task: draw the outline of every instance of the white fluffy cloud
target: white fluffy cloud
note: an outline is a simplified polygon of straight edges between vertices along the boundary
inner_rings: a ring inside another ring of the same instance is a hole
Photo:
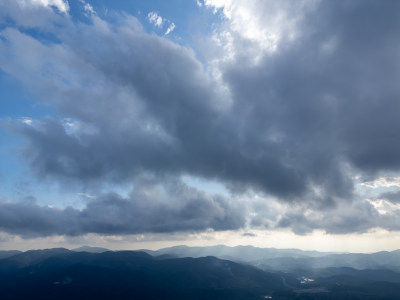
[[[296,27],[306,13],[314,8],[316,0],[286,1],[260,0],[253,1],[239,0],[235,1],[229,0],[205,0],[204,5],[209,8],[214,10],[214,13],[220,12],[225,19],[224,26],[220,27],[214,32],[215,38],[220,43],[227,43],[230,45],[225,48],[230,50],[230,57],[237,55],[242,56],[252,56],[255,61],[261,58],[264,53],[272,52],[276,51],[282,41],[297,39],[301,33]],[[244,40],[253,49],[239,47],[240,43],[233,42],[232,39],[237,41]],[[230,38],[226,39],[227,35]]]
[[[176,27],[174,23],[171,23],[167,29],[165,33],[165,35],[167,35],[171,33],[175,28]]]
[[[360,183],[360,185],[365,186],[371,188],[392,187],[400,187],[400,177],[380,177],[370,181],[368,181]]]
[[[160,16],[159,16],[157,12],[149,12],[147,17],[150,23],[154,24],[155,26],[160,27],[163,25],[163,18]]]
[[[148,13],[147,18],[150,23],[159,28],[163,28],[164,26],[164,24],[168,24],[168,26],[164,34],[164,35],[168,35],[169,34],[175,29],[176,25],[172,22],[171,21],[161,17],[157,12],[153,12],[153,11]]]
[[[69,5],[67,0],[16,0],[20,6],[36,6],[53,7],[57,8],[60,12],[64,13],[68,13],[69,9]]]

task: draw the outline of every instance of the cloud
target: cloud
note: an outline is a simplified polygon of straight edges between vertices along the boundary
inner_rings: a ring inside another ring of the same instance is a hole
[[[23,6],[39,6],[50,7],[54,7],[63,13],[68,13],[69,9],[69,5],[67,0],[17,0],[18,5]]]
[[[376,189],[374,188],[389,187],[394,187],[392,186],[400,187],[400,177],[379,177],[372,181],[367,181],[360,183],[360,185]]]
[[[222,26],[215,30],[213,38],[223,43],[226,36],[229,36],[228,43],[229,43],[228,52],[224,55],[224,59],[228,58],[243,59],[243,55],[252,61],[258,63],[265,53],[271,53],[275,52],[282,41],[295,39],[301,35],[302,23],[307,14],[315,9],[316,1],[312,0],[291,1],[285,0],[277,2],[272,0],[256,1],[252,1],[238,0],[234,1],[228,0],[204,0],[205,7],[212,9],[214,13],[222,16],[225,21]]]
[[[168,35],[169,34],[175,29],[176,25],[172,22],[166,19],[161,17],[157,12],[149,12],[147,16],[148,21],[152,24],[157,27],[162,28],[165,23],[169,24],[167,30],[166,30],[164,35]]]
[[[92,195],[91,194],[85,193],[84,193],[78,193],[79,196],[89,199],[94,199],[97,197]]]
[[[58,26],[64,26],[70,21],[66,18],[68,11],[68,3],[63,1],[48,1],[8,0],[2,0],[0,3],[0,25],[8,25],[4,27],[11,25],[7,21],[12,20],[17,23],[19,27],[26,28],[40,28],[44,32],[54,32]],[[55,13],[53,7],[64,13]]]
[[[242,215],[243,208],[227,199],[217,196],[211,197],[200,191],[188,187],[178,181],[168,183],[162,186],[156,184],[151,180],[145,180],[136,184],[133,192],[126,199],[115,193],[105,194],[95,200],[91,200],[84,209],[80,210],[70,207],[63,209],[46,206],[41,206],[31,201],[17,202],[0,202],[0,230],[10,233],[20,235],[25,238],[43,236],[60,235],[75,236],[90,233],[96,233],[109,235],[147,233],[196,232],[211,229],[216,231],[240,229],[244,224],[244,219]]]
[[[302,235],[308,234],[315,230],[322,230],[329,234],[365,233],[374,228],[382,228],[388,230],[400,230],[400,224],[397,219],[400,217],[400,210],[390,210],[383,213],[379,212],[375,206],[369,202],[365,201],[358,201],[350,205],[341,205],[335,209],[331,210],[327,210],[323,212],[306,208],[290,210],[281,216],[279,221],[276,225],[276,228],[290,228],[294,233]]]
[[[97,14],[96,13],[96,12],[91,4],[84,1],[85,0],[80,0],[83,5],[84,11],[85,11],[85,15],[89,17],[89,16]]]
[[[149,12],[147,16],[147,18],[149,21],[149,22],[158,27],[162,27],[163,23],[163,18],[160,16],[159,16],[157,12]]]
[[[400,94],[394,78],[399,78],[399,73],[389,66],[389,61],[397,61],[398,55],[392,52],[393,47],[398,49],[400,44],[396,41],[398,16],[389,5],[377,7],[373,2],[355,2],[350,6],[321,1],[307,9],[300,8],[300,17],[296,18],[295,36],[291,37],[292,30],[282,30],[275,52],[263,51],[258,62],[254,63],[251,52],[243,52],[251,37],[244,33],[233,37],[233,51],[240,54],[240,58],[221,62],[218,67],[223,69],[223,76],[234,98],[236,114],[247,115],[244,127],[247,131],[243,134],[249,141],[261,140],[251,135],[263,132],[266,140],[274,141],[280,149],[279,157],[286,152],[287,164],[306,176],[309,188],[316,185],[318,191],[326,192],[325,196],[334,195],[349,199],[354,185],[349,177],[351,171],[360,170],[366,174],[381,172],[398,171],[399,157],[395,154],[399,145],[397,128],[400,124],[395,114],[400,108],[392,96]],[[233,10],[227,23],[235,33],[235,8],[241,7],[238,1],[229,6]],[[379,41],[376,49],[369,51],[362,50],[368,47],[371,34]],[[263,28],[269,28],[258,13],[254,11],[255,21]],[[292,12],[283,5],[277,7],[284,10],[289,17]],[[259,11],[270,7],[261,5]],[[262,149],[271,149],[267,145]]]
[[[33,121],[32,119],[28,118],[23,118],[22,117],[21,122],[27,125],[32,125]]]
[[[382,199],[387,200],[395,204],[400,204],[400,190],[395,190],[397,191],[393,191],[382,193],[376,198],[378,199]]]
[[[176,27],[174,23],[171,23],[167,29],[165,33],[165,35],[167,35],[172,32],[175,28]]]
[[[391,229],[398,228],[394,219],[385,220],[367,200],[359,199],[354,188],[353,178],[355,173],[374,179],[400,171],[400,122],[399,55],[400,2],[353,1],[349,4],[335,1],[288,1],[221,2],[205,1],[205,5],[223,10],[224,19],[215,32],[230,38],[217,40],[210,38],[200,61],[194,50],[177,44],[163,37],[148,34],[141,29],[134,17],[122,15],[113,23],[94,15],[89,23],[74,23],[54,11],[42,13],[47,16],[46,22],[62,24],[54,27],[58,43],[40,40],[22,28],[26,26],[44,26],[38,19],[26,23],[21,16],[29,13],[7,1],[8,15],[17,21],[15,26],[2,29],[0,41],[0,70],[19,80],[42,102],[55,108],[60,117],[49,117],[26,124],[11,121],[7,127],[24,138],[23,154],[38,176],[70,184],[130,184],[144,173],[156,174],[164,178],[188,175],[220,182],[234,194],[241,195],[253,190],[268,198],[302,207],[282,212],[279,226],[288,227],[299,233],[320,229],[341,233],[366,230],[375,226]],[[111,194],[107,199],[92,201],[87,207],[88,226],[96,223],[105,232],[156,231],[165,228],[172,230],[215,228],[237,228],[231,218],[208,217],[201,211],[226,210],[239,219],[246,218],[246,211],[236,214],[233,203],[222,200],[181,200],[183,204],[198,206],[201,218],[187,212],[188,219],[184,219],[185,205],[176,211],[150,200],[149,211],[165,209],[172,226],[164,218],[153,226],[134,211],[146,215],[146,210],[139,210],[135,201]],[[118,217],[127,222],[131,220],[122,211],[130,211],[141,223],[127,229],[122,224],[104,223],[97,219],[101,210],[109,211],[115,202]],[[71,130],[64,121],[68,118],[78,125]],[[148,16],[161,27],[158,15]],[[253,224],[267,224],[261,216]],[[38,212],[46,214],[48,210],[36,208]],[[183,219],[181,228],[174,220]],[[68,214],[82,216],[72,209]],[[310,206],[313,214],[304,213]]]

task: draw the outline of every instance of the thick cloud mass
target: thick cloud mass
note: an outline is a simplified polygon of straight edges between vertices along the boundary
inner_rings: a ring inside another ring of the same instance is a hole
[[[267,56],[256,66],[251,66],[232,64],[225,72],[225,77],[233,92],[237,114],[247,115],[244,125],[246,131],[245,137],[254,143],[263,141],[261,133],[265,134],[264,139],[268,139],[268,130],[278,136],[276,144],[279,150],[274,157],[284,157],[287,164],[304,180],[303,188],[308,182],[322,186],[328,195],[349,197],[352,185],[342,165],[349,163],[354,167],[366,172],[377,172],[385,170],[398,170],[399,157],[398,152],[399,130],[399,120],[396,116],[400,110],[398,80],[400,75],[398,65],[399,58],[398,51],[400,47],[398,39],[399,17],[399,8],[366,1],[358,3],[353,1],[352,5],[327,1],[321,3],[316,10],[305,17],[302,26],[301,37],[294,41],[283,41],[281,48],[275,54]],[[262,147],[256,144],[253,148],[255,153],[269,153],[269,144]],[[294,187],[289,184],[289,189]]]
[[[141,181],[130,195],[124,198],[117,194],[107,194],[89,202],[84,209],[80,210],[70,207],[60,209],[38,205],[31,201],[15,203],[4,202],[0,203],[0,230],[20,235],[24,237],[32,237],[54,235],[65,235],[74,236],[90,233],[109,234],[134,234],[146,232],[161,233],[180,231],[188,232],[203,231],[211,228],[218,231],[223,230],[234,230],[244,227],[243,206],[220,196],[208,196],[204,193],[188,187],[176,181],[170,182],[162,187],[158,186],[152,181]]]
[[[26,139],[24,154],[37,174],[67,182],[79,182],[85,185],[95,182],[130,182],[145,172],[176,177],[187,174],[221,182],[233,192],[243,192],[251,190],[318,211],[334,208],[337,203],[349,202],[355,199],[353,177],[355,173],[373,177],[386,171],[398,172],[400,167],[400,87],[400,1],[318,1],[291,9],[283,2],[281,10],[285,10],[287,20],[296,17],[291,26],[279,28],[279,23],[273,23],[280,35],[273,47],[259,47],[256,60],[253,51],[246,52],[246,47],[274,39],[248,37],[232,30],[229,48],[232,53],[225,53],[212,63],[222,77],[215,78],[208,71],[209,65],[200,63],[194,51],[163,38],[145,33],[136,19],[130,16],[122,16],[113,24],[93,15],[90,24],[67,21],[57,28],[45,27],[57,37],[57,42],[42,41],[14,26],[2,29],[0,41],[0,69],[18,79],[45,103],[56,108],[63,118],[52,117],[23,124],[11,123],[9,127]],[[43,216],[42,226],[55,233],[65,233],[58,225],[58,219],[79,219],[77,228],[66,234],[76,234],[89,231],[102,233],[218,229],[235,229],[244,225],[244,217],[225,200],[186,195],[170,207],[165,204],[154,204],[155,198],[143,206],[136,196],[129,200],[111,195],[91,203],[81,212],[71,209],[56,213],[62,216],[55,221],[47,216],[52,209],[32,207]],[[299,233],[318,228],[333,232],[360,231],[379,225],[376,221],[364,223],[364,218],[381,217],[371,205],[361,204],[352,212],[360,218],[346,217],[317,220],[292,211],[282,216],[277,227],[290,227]],[[26,206],[5,203],[2,209],[9,212],[24,211]],[[3,13],[14,19],[16,7],[8,2]],[[269,1],[257,1],[260,11],[268,11]],[[7,231],[18,232],[19,225],[10,220]],[[254,12],[260,28],[269,24]],[[229,18],[220,30],[229,30],[229,24],[239,25]],[[111,211],[109,218],[102,216],[101,211]],[[242,2],[238,1],[234,9],[239,9]]]

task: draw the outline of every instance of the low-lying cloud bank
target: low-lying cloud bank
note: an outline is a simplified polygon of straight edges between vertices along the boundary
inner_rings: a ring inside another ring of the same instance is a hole
[[[3,201],[0,205],[0,230],[19,235],[26,238],[42,236],[60,235],[75,236],[90,233],[94,233],[110,235],[147,233],[197,232],[211,229],[215,231],[240,229],[246,224],[243,214],[244,208],[238,204],[220,196],[209,196],[202,192],[186,186],[180,182],[174,181],[161,187],[148,180],[137,183],[135,190],[128,197],[123,197],[115,193],[102,195],[96,199],[91,199],[84,208],[79,210],[72,207],[62,209],[48,206],[40,206],[32,200],[12,203]]]

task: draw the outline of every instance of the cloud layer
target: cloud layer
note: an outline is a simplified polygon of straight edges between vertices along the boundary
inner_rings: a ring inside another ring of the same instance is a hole
[[[88,23],[76,22],[45,7],[40,8],[46,20],[20,18],[30,9],[5,1],[0,14],[14,20],[15,24],[7,24],[0,34],[0,69],[16,78],[42,102],[55,108],[59,115],[28,122],[9,122],[8,128],[25,138],[24,156],[39,177],[83,185],[133,183],[144,173],[157,174],[162,186],[167,179],[188,175],[222,183],[234,194],[239,195],[252,191],[284,203],[292,203],[298,208],[281,211],[275,225],[302,233],[318,229],[342,233],[367,230],[377,226],[396,230],[397,222],[385,224],[375,207],[355,194],[354,174],[374,178],[400,170],[400,89],[398,84],[400,77],[400,3],[391,0],[381,3],[374,1],[301,1],[293,7],[286,2],[256,1],[251,6],[245,1],[225,2],[204,1],[205,7],[221,9],[225,19],[219,24],[202,55],[206,61],[200,61],[196,52],[162,37],[146,33],[137,19],[124,14],[112,22],[92,14]],[[265,216],[262,211],[251,217],[226,198],[186,192],[175,197],[172,207],[157,202],[158,196],[144,200],[136,195],[126,199],[112,193],[89,203],[82,212],[72,208],[63,211],[35,206],[27,209],[25,204],[3,204],[1,209],[9,215],[22,215],[50,233],[79,234],[83,232],[120,233],[216,229],[236,229],[245,226],[245,221]],[[39,28],[54,37],[46,40],[25,31],[26,27]],[[8,226],[3,222],[4,230],[22,234],[24,224]],[[69,223],[76,219],[77,228],[64,231],[58,220]],[[42,224],[23,212],[42,214]],[[108,218],[101,213],[114,210],[115,216]],[[263,12],[267,12],[273,17],[265,19]],[[60,218],[47,217],[53,213]],[[250,19],[248,27],[242,25]]]
[[[54,235],[62,235],[75,236],[90,233],[96,233],[110,235],[146,233],[193,232],[204,231],[211,228],[216,231],[227,230],[235,230],[241,228],[246,224],[243,213],[244,207],[239,204],[220,196],[208,196],[203,192],[190,188],[176,180],[167,182],[163,186],[157,185],[153,178],[142,179],[136,183],[134,191],[125,197],[112,193],[102,195],[96,199],[91,199],[84,208],[80,210],[70,207],[63,209],[47,206],[40,206],[33,201],[13,202],[4,201],[0,203],[0,230],[11,233],[20,235],[25,238]]]

